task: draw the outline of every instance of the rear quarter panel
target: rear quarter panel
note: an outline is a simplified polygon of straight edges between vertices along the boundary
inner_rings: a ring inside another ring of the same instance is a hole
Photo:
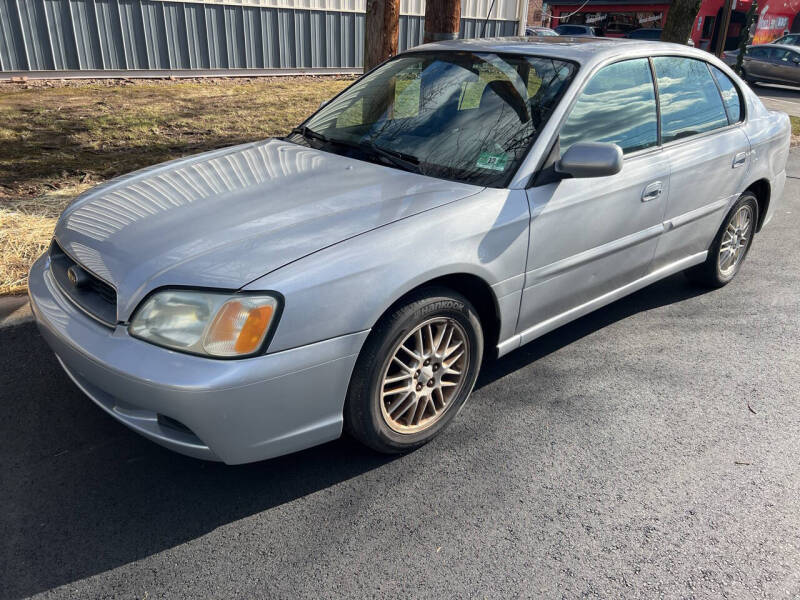
[[[782,196],[786,174],[785,170],[789,151],[791,135],[791,125],[788,115],[782,112],[767,110],[756,95],[747,86],[743,86],[748,115],[744,130],[750,141],[750,158],[746,186],[765,178],[770,183],[770,200],[766,215],[762,219],[762,226],[768,223],[774,214]]]

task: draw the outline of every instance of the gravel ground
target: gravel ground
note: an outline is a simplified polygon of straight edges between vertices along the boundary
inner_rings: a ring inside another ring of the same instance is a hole
[[[38,594],[51,598],[410,597],[430,598],[591,597],[798,597],[800,593],[800,414],[800,244],[800,153],[794,151],[784,200],[771,225],[758,236],[749,258],[735,282],[720,291],[706,292],[690,286],[679,274],[562,328],[485,368],[471,401],[448,431],[422,450],[394,459],[376,455],[347,440],[260,464],[232,467],[192,460],[159,448],[125,429],[92,405],[68,380],[30,322],[0,329],[0,596],[12,598]]]

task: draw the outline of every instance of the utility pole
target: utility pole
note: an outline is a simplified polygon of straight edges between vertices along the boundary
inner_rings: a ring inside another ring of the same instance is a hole
[[[714,48],[714,53],[717,57],[721,57],[721,55],[724,50],[731,18],[732,6],[733,0],[725,0],[722,17],[719,26],[715,49]]]
[[[398,49],[399,19],[399,12],[400,0],[367,0],[366,7],[364,58],[364,72],[368,71],[397,53]]]
[[[461,0],[426,0],[425,11],[424,38],[424,43],[446,40],[457,39],[460,27],[461,5]]]

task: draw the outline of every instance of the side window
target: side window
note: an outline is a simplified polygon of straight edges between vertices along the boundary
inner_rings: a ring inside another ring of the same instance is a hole
[[[652,58],[655,68],[660,99],[662,143],[727,126],[728,118],[718,89],[705,62],[688,58],[663,56]]]
[[[752,48],[747,49],[746,54],[749,57],[756,59],[766,59],[767,55],[766,49],[762,48],[750,47]]]
[[[741,121],[743,117],[741,107],[741,101],[738,90],[733,82],[721,71],[715,67],[711,66],[712,73],[719,86],[724,105],[730,124]]]
[[[655,95],[651,71],[647,59],[633,59],[612,64],[603,68],[596,73],[584,89],[573,107],[560,132],[560,148],[562,155],[573,143],[593,141],[617,143],[625,154],[657,145],[657,120]]]
[[[781,49],[773,49],[771,55],[772,59],[777,62],[788,62],[789,51]]]

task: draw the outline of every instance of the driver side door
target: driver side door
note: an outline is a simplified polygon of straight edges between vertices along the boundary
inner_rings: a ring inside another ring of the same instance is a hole
[[[611,142],[621,146],[624,155],[623,168],[619,173],[607,177],[566,179],[532,187],[526,191],[531,215],[529,250],[518,328],[523,344],[603,304],[627,285],[646,275],[651,264],[661,232],[670,178],[669,162],[659,146],[655,90],[649,60],[642,58],[613,63],[596,72],[578,96],[560,130],[558,143],[560,156],[575,142]]]

